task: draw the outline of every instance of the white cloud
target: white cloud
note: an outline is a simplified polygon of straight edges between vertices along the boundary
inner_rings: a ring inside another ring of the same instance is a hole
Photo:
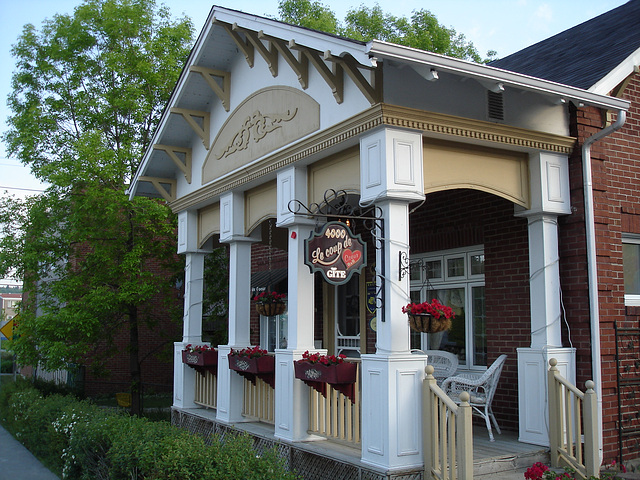
[[[551,22],[553,19],[553,10],[549,4],[544,3],[539,5],[534,15],[539,19],[545,21]]]

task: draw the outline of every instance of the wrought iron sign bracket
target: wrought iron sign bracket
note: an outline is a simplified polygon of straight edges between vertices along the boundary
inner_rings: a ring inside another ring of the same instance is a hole
[[[288,209],[293,215],[313,218],[317,221],[324,219],[329,222],[334,221],[346,222],[351,221],[361,221],[365,229],[371,232],[375,249],[383,251],[385,247],[383,238],[384,226],[384,221],[381,209],[374,205],[363,207],[358,204],[354,205],[348,202],[348,191],[328,189],[324,194],[322,202],[307,205],[295,198],[288,203]],[[379,283],[376,293],[376,310],[384,310],[384,293],[385,271],[375,275]],[[322,228],[318,223],[317,231]],[[385,321],[383,314],[380,321]]]

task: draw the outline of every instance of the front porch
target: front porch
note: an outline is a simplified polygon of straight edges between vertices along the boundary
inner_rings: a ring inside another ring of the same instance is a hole
[[[398,479],[420,480],[424,477],[421,471],[397,472],[390,476],[387,472],[379,472],[361,462],[361,450],[358,446],[321,439],[314,441],[298,442],[291,444],[282,442],[274,436],[274,425],[262,422],[253,422],[228,424],[217,422],[215,410],[199,408],[195,409],[183,409],[174,407],[172,411],[172,422],[194,433],[206,436],[223,435],[231,431],[245,432],[254,437],[256,449],[260,451],[276,446],[283,458],[287,459],[289,467],[301,474],[305,480],[324,480],[331,478],[338,480],[365,479],[369,480]],[[484,425],[473,425],[473,456],[474,462],[473,477],[497,479],[496,475],[506,478],[520,478],[524,470],[537,461],[549,463],[549,448],[519,442],[517,433],[505,431],[500,435],[496,435],[495,442],[490,442]]]

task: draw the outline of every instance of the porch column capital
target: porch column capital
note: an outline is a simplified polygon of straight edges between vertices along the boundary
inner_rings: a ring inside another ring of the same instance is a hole
[[[568,156],[549,152],[536,152],[529,155],[530,201],[530,209],[524,209],[516,205],[516,216],[529,216],[539,214],[549,214],[562,215],[571,214],[568,161]]]
[[[424,197],[423,154],[422,136],[420,132],[386,127],[382,127],[362,136],[360,140],[360,174],[361,202],[371,202],[383,199],[391,199],[404,200],[409,202],[422,201]]]
[[[279,171],[277,177],[277,227],[284,227],[299,223],[314,223],[311,219],[296,215],[288,209],[291,201],[296,200],[306,205],[308,202],[308,191],[307,168],[303,166],[290,166]]]
[[[198,214],[197,210],[185,210],[178,213],[178,241],[177,254],[194,253],[210,253],[213,249],[201,248],[198,247]]]

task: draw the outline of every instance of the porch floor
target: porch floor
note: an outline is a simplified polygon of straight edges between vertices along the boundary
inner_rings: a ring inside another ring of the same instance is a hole
[[[539,461],[548,464],[550,458],[548,447],[529,444],[518,442],[518,433],[506,431],[499,435],[494,431],[495,441],[490,443],[486,428],[480,425],[473,425],[474,478],[497,480],[523,479],[523,472],[534,463]],[[295,443],[295,448],[328,458],[333,458],[348,464],[360,465],[361,449],[340,443],[320,439],[312,441]],[[259,422],[236,423],[229,426],[258,437],[275,441],[273,425]],[[185,413],[210,420],[215,421],[215,410],[197,409],[180,409]]]

